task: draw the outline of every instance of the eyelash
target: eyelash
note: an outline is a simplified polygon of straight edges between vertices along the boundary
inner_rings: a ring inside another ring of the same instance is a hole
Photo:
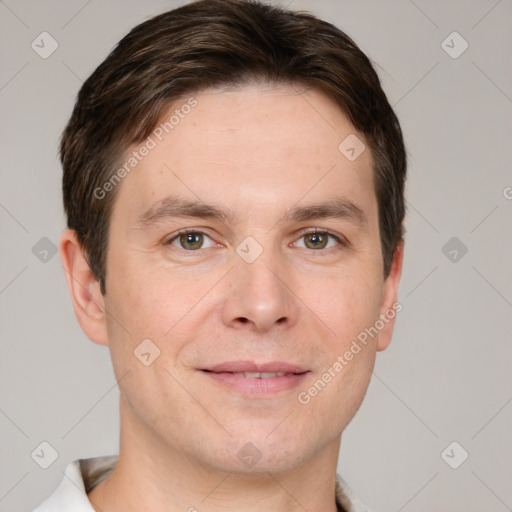
[[[315,230],[305,231],[299,236],[297,240],[305,237],[308,235],[317,234],[326,235],[330,237],[336,241],[340,245],[337,247],[333,247],[326,249],[309,249],[310,251],[321,252],[327,252],[333,249],[338,249],[341,247],[348,247],[349,243],[345,238],[335,234],[329,230],[325,230],[313,229]],[[177,232],[177,233],[167,240],[164,245],[170,245],[181,236],[184,235],[193,233],[194,234],[200,234],[204,235],[213,240],[208,234],[198,229],[192,228],[187,228]],[[190,253],[197,252],[201,249],[195,250],[191,250],[181,249],[184,251]]]

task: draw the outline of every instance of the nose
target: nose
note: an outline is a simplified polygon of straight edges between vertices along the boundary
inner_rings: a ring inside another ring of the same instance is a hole
[[[285,263],[279,264],[277,260],[265,252],[255,262],[249,263],[238,257],[233,271],[229,273],[229,284],[226,298],[223,304],[222,319],[225,325],[233,328],[250,330],[254,332],[264,332],[274,329],[287,329],[297,322],[299,306],[297,297],[293,291],[293,281],[290,272],[286,272]]]

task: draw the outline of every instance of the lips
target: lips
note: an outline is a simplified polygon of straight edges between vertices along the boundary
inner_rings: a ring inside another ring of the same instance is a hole
[[[238,376],[253,379],[265,379],[278,377],[282,377],[287,375],[291,375],[290,373],[282,372],[228,372]]]
[[[303,373],[307,371],[305,368],[297,365],[279,361],[275,361],[264,363],[257,363],[250,361],[231,361],[204,368],[205,371],[209,371],[217,373],[227,372],[228,373],[271,373],[294,374]]]
[[[246,396],[261,397],[292,389],[298,385],[309,372],[301,366],[293,364],[278,361],[263,363],[257,363],[250,361],[233,361],[219,364],[206,368],[202,369],[203,374],[221,385]]]

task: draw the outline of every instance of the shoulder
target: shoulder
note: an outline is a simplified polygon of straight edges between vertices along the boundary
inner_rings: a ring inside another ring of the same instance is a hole
[[[92,488],[109,475],[116,463],[117,456],[106,456],[87,459],[78,459],[69,463],[63,473],[63,477],[59,485],[49,497],[35,509],[32,512],[79,512],[95,512],[88,499],[87,494]]]
[[[345,512],[371,512],[359,499],[354,492],[349,486],[341,477],[339,474],[336,474],[336,498],[337,502],[342,506]]]

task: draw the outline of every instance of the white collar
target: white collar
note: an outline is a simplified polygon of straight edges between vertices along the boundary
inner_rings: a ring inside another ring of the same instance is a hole
[[[46,501],[45,501],[32,512],[61,512],[65,510],[69,512],[95,512],[87,496],[92,489],[110,475],[116,465],[118,456],[113,455],[82,459],[78,459],[68,464],[65,470],[63,479],[59,485]],[[353,492],[340,476],[336,474],[336,501],[343,506],[346,512],[370,512],[358,499]]]

